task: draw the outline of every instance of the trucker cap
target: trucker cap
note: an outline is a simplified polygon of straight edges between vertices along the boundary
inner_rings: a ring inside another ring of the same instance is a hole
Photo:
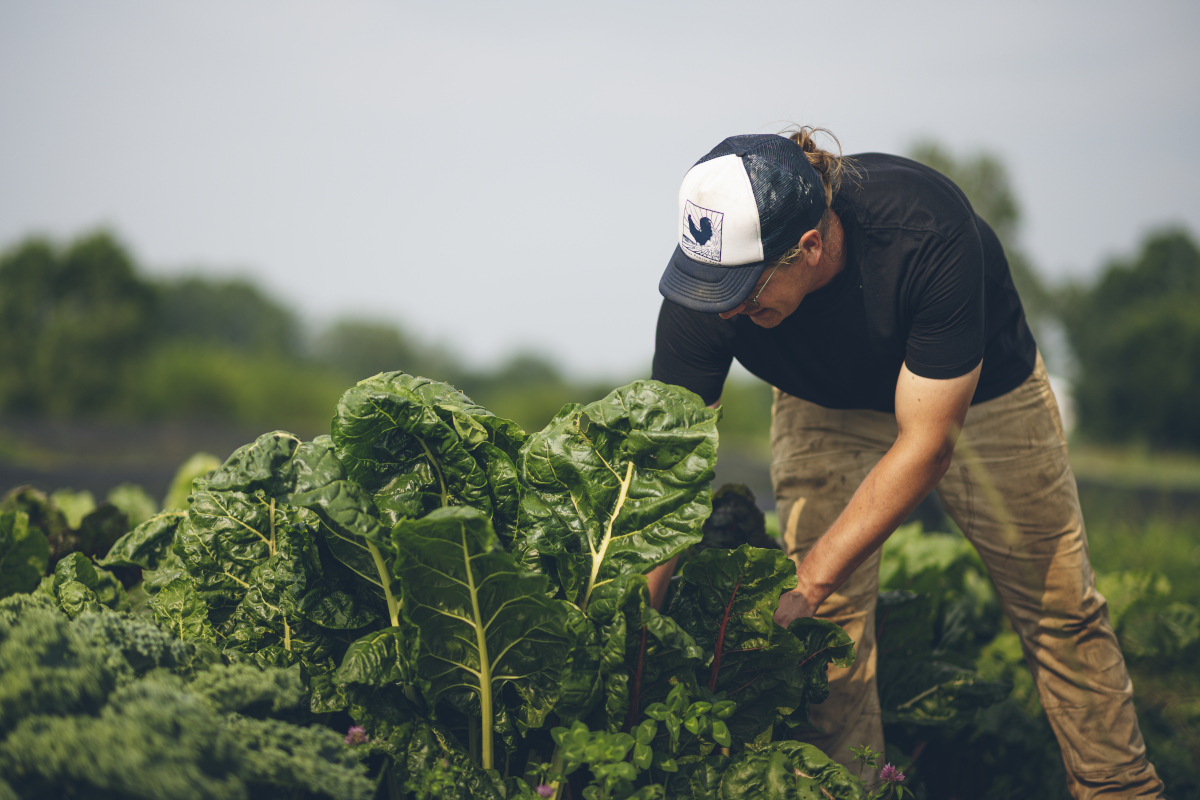
[[[754,134],[728,137],[695,164],[685,176],[679,194],[678,245],[659,283],[659,292],[670,301],[696,311],[719,313],[738,307],[750,293],[766,265],[795,246],[805,232],[817,226],[826,206],[823,183],[799,144],[775,134]]]

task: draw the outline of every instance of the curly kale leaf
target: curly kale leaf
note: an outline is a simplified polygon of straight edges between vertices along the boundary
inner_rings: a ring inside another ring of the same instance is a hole
[[[370,798],[374,788],[355,752],[343,746],[341,735],[324,727],[298,727],[287,719],[310,720],[298,670],[262,669],[251,664],[221,665],[214,650],[179,640],[146,620],[119,613],[83,613],[73,622],[46,599],[18,603],[9,598],[0,606],[0,769],[11,792],[20,797],[71,796],[106,798],[145,797],[217,798],[290,797],[296,791],[351,800]]]

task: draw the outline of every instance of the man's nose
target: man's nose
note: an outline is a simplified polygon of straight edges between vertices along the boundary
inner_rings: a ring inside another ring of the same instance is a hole
[[[722,319],[727,320],[740,313],[745,309],[747,303],[743,302],[733,309],[726,312],[720,312],[719,315]]]

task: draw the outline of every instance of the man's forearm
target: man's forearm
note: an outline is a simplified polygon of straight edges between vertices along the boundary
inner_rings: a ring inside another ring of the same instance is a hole
[[[799,584],[796,590],[807,600],[813,613],[828,596],[838,589],[857,567],[875,551],[939,481],[948,467],[952,450],[947,443],[916,442],[899,439],[868,474],[841,515],[808,553],[797,570]]]
[[[660,608],[665,596],[678,559],[677,555],[665,563],[660,565],[647,574],[648,584],[652,607],[656,610]]]

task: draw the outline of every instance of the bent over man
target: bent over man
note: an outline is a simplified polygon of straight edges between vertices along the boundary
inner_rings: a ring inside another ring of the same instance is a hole
[[[998,239],[950,179],[902,157],[873,153],[843,159],[817,147],[808,128],[791,136],[737,135],[721,142],[686,173],[679,195],[679,243],[662,278],[653,378],[686,387],[716,405],[733,358],[774,387],[771,470],[785,547],[797,566],[798,588],[782,596],[775,617],[780,624],[813,615],[841,624],[856,642],[855,664],[830,671],[830,698],[812,711],[821,729],[807,740],[848,764],[852,745],[884,746],[875,670],[874,617],[881,545],[929,491],[936,489],[947,511],[981,555],[1023,648],[1063,754],[1073,797],[1160,797],[1162,785],[1148,760],[1132,703],[1132,687],[1101,595],[1095,591],[1080,508],[1059,413]],[[669,574],[667,564],[650,577],[654,588]]]

